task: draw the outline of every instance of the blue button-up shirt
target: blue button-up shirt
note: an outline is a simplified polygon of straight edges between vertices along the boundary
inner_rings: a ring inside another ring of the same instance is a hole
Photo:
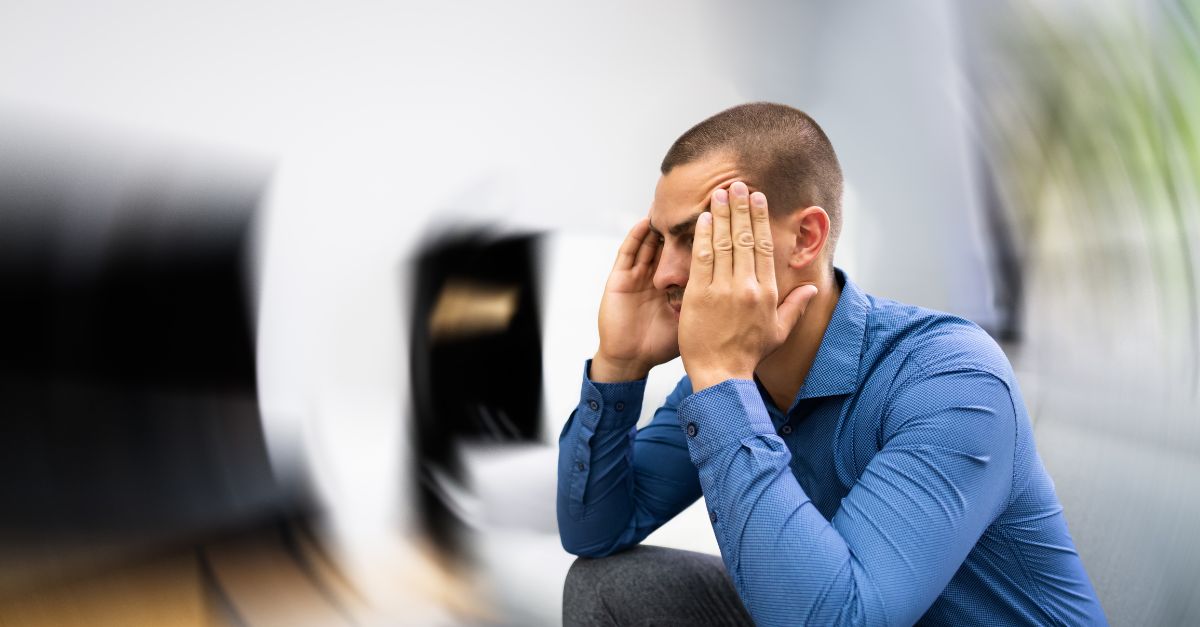
[[[636,430],[645,382],[595,383],[584,373],[580,402],[560,435],[558,515],[562,545],[573,554],[598,557],[631,547],[703,495],[726,568],[752,617],[761,625],[1037,624],[1042,625],[1105,624],[1105,617],[1072,542],[1053,484],[1035,450],[1031,425],[1012,370],[1000,348],[976,325],[957,317],[866,295],[839,270],[842,292],[809,374],[790,407],[781,412],[757,381],[729,380],[694,394],[685,376],[645,428]]]

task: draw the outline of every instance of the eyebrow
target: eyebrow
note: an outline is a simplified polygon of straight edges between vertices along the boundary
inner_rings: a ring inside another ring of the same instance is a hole
[[[679,236],[693,231],[698,217],[705,211],[699,211],[688,218],[683,220],[668,228],[668,233],[674,236]],[[650,222],[650,229],[661,236],[663,233]]]

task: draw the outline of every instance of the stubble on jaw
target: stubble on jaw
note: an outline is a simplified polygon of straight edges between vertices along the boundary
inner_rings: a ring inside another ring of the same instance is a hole
[[[684,288],[680,287],[670,287],[666,292],[666,298],[667,304],[675,308],[681,307],[684,293]]]

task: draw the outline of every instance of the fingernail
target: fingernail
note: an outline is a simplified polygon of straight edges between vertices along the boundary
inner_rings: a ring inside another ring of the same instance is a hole
[[[726,189],[718,189],[713,192],[714,201],[715,200],[720,203],[724,203],[728,202],[728,195]]]
[[[709,212],[704,212],[699,215],[699,220],[701,224],[711,224],[712,220],[712,214]]]
[[[766,200],[765,195],[760,192],[754,192],[750,197],[752,205],[758,207],[762,207],[766,205]]]
[[[734,195],[740,198],[748,196],[748,187],[742,182],[739,181],[734,183],[731,187],[731,189]]]

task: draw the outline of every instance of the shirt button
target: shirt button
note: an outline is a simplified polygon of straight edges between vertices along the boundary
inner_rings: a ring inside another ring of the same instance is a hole
[[[615,405],[615,409],[619,412],[624,410],[625,406],[624,402],[618,401]]]
[[[695,437],[698,432],[698,427],[693,423],[688,423],[686,429],[687,435],[690,437]]]
[[[581,462],[578,462],[576,466],[577,470],[582,471],[585,469],[585,465]]]
[[[593,411],[595,411],[599,409],[599,405],[596,401],[592,400],[591,400],[589,401],[588,402],[588,407]]]
[[[710,510],[709,515],[710,520],[712,523],[716,523],[718,519],[717,512],[716,514],[715,510]]]
[[[792,431],[792,427],[786,424],[781,427],[780,431],[782,435],[789,435]]]

